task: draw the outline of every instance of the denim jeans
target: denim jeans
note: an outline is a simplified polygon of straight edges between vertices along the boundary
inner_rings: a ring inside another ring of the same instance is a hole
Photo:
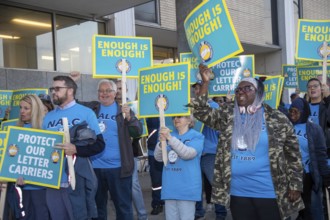
[[[166,219],[173,220],[190,220],[194,219],[195,207],[195,201],[174,200],[173,200],[165,200],[165,213]]]
[[[135,208],[138,215],[138,220],[146,220],[147,218],[147,210],[146,212],[144,201],[142,192],[141,187],[139,181],[137,169],[137,165],[138,159],[136,158],[134,158],[134,170],[132,178],[132,192],[133,204]]]
[[[125,220],[133,220],[132,197],[132,176],[127,177],[123,178],[120,178],[121,168],[95,168],[94,170],[96,175],[98,179],[98,189],[96,195],[96,201],[98,212],[98,220],[107,220],[107,212],[108,190],[110,193],[110,195],[116,210],[116,219]]]
[[[318,192],[316,192],[313,190],[312,189],[311,198],[311,213],[314,219],[320,220],[324,220],[323,202],[323,192],[321,186]]]
[[[150,156],[149,154],[148,159],[148,160],[150,168],[150,173],[152,188],[152,200],[151,204],[152,208],[155,208],[156,206],[163,205],[164,203],[161,199],[161,194],[162,180],[163,162],[159,162],[155,160],[154,156]]]
[[[206,154],[201,157],[201,169],[202,173],[206,176],[208,180],[212,185],[213,182],[214,170],[215,156],[217,155],[213,154]],[[202,201],[198,201],[196,204],[196,211],[195,216],[196,216],[200,217],[205,215],[205,211],[203,207],[203,195],[202,197]],[[217,204],[215,204],[215,210],[216,216],[226,217],[227,213],[227,211],[225,207],[221,205]]]

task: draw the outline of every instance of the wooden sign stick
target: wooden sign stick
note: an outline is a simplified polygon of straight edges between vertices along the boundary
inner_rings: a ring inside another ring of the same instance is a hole
[[[6,199],[7,189],[7,184],[6,182],[2,182],[0,183],[1,187],[0,202],[0,220],[3,220],[4,218],[4,211]]]
[[[328,49],[328,45],[326,41],[323,44],[323,54],[322,52],[323,58],[323,64],[322,79],[322,83],[325,84],[327,83],[327,57],[329,53]]]
[[[127,98],[125,97],[127,97],[126,90],[127,89],[126,84],[126,65],[127,67],[126,59],[122,59],[122,82],[121,80],[122,84],[122,105],[126,103]],[[123,113],[123,117],[125,118],[125,113]]]
[[[68,168],[69,174],[69,181],[71,186],[74,191],[75,189],[76,183],[74,167],[73,162],[73,156],[71,155],[67,155]],[[64,137],[65,143],[70,143],[70,135],[69,130],[68,119],[65,117],[63,117],[62,120],[63,121]]]
[[[160,97],[158,101],[159,114],[160,120],[160,127],[165,127],[165,123],[164,108],[164,101],[162,97]],[[167,164],[167,159],[168,161],[167,154],[167,145],[166,141],[161,141],[162,153],[162,157],[164,165],[165,167]]]

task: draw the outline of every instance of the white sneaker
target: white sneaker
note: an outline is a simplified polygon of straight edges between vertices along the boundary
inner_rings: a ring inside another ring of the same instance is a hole
[[[208,203],[210,204],[207,204],[206,208],[206,212],[211,212],[213,210],[214,206],[212,203]]]

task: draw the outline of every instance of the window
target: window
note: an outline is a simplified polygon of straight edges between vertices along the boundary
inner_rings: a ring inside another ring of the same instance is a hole
[[[264,10],[265,14],[264,16],[264,20],[265,26],[264,24],[265,29],[264,34],[265,32],[265,39],[267,43],[272,44],[278,45],[279,44],[278,33],[277,13],[277,1],[275,0],[264,0]]]
[[[0,5],[0,62],[0,66],[11,68],[20,68],[44,70],[55,70],[65,72],[76,71],[92,73],[92,36],[95,34],[105,34],[105,27],[104,23],[91,21],[48,13],[24,9],[8,6]],[[56,23],[55,34],[52,31],[52,15]],[[56,35],[56,41],[52,38]],[[56,59],[53,58],[56,53]]]
[[[0,63],[2,67],[18,68],[38,69],[38,48],[53,51],[52,36],[40,39],[40,36],[51,32],[51,14],[7,6],[0,5],[0,57]],[[50,69],[46,68],[45,70],[53,70],[53,64]]]
[[[157,9],[157,4],[156,0],[149,2],[136,7],[135,8],[135,19],[137,20],[154,23],[159,23],[158,20],[157,12],[156,7]]]

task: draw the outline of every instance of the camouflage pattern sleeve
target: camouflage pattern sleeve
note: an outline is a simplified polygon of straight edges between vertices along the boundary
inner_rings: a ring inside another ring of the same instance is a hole
[[[204,95],[199,96],[191,101],[187,106],[190,107],[194,117],[198,120],[202,122],[206,125],[216,130],[220,130],[220,123],[218,123],[221,119],[221,112],[219,109],[215,109],[210,107],[207,102],[208,101],[208,97],[205,93]]]

